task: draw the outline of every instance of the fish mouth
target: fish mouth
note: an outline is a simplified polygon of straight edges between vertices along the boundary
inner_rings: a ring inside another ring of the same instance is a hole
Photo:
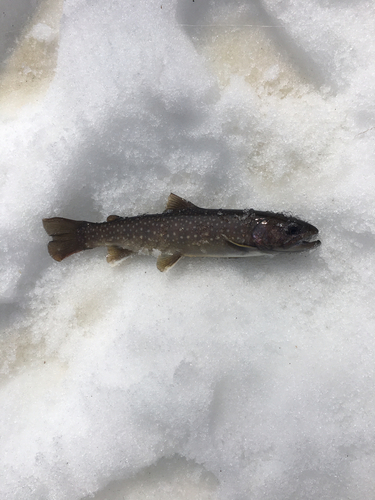
[[[282,245],[277,251],[286,252],[300,252],[312,250],[320,246],[322,241],[314,239],[319,233],[318,229],[311,225],[298,237],[291,240],[284,245]]]
[[[312,242],[312,238],[317,234],[317,232],[307,237],[306,236],[300,241],[293,244],[288,248],[284,248],[286,249],[283,251],[290,252],[299,252],[311,250],[316,248],[320,246],[322,241],[318,240],[313,240]]]
[[[301,251],[310,250],[318,247],[321,245],[321,241],[319,240],[310,241],[302,240],[301,242],[289,249],[289,251]]]

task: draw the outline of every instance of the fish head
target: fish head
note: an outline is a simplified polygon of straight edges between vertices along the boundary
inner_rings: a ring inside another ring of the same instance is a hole
[[[265,214],[257,218],[257,223],[253,231],[252,236],[255,243],[258,248],[266,251],[275,252],[299,252],[313,249],[319,246],[322,242],[313,239],[319,232],[315,226],[296,218],[282,214]]]

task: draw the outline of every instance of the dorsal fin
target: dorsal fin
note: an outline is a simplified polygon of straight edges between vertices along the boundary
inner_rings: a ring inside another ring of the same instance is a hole
[[[174,210],[178,211],[190,209],[191,210],[201,210],[201,209],[192,203],[178,196],[173,193],[171,193],[168,198],[167,204],[166,206],[166,210]]]
[[[107,222],[110,222],[117,219],[119,219],[122,217],[115,215],[109,215],[107,218]]]

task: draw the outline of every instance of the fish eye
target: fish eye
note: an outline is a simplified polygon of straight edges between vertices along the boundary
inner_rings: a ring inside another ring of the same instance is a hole
[[[300,229],[298,224],[293,222],[294,223],[291,223],[287,226],[286,231],[288,235],[295,235],[299,233]]]

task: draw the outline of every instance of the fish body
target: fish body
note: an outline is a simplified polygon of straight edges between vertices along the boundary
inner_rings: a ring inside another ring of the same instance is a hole
[[[106,246],[108,250],[107,261],[112,262],[120,260],[134,253],[151,253],[158,252],[157,268],[163,271],[171,267],[182,257],[247,257],[261,255],[270,255],[280,252],[303,251],[320,246],[320,241],[309,241],[319,230],[310,224],[299,219],[278,213],[256,211],[252,209],[240,210],[216,209],[207,209],[201,208],[171,193],[165,212],[161,214],[148,214],[132,217],[109,216],[105,223],[92,223],[84,221],[74,221],[62,218],[43,219],[44,228],[53,239],[48,245],[49,253],[55,260],[60,261],[71,254],[100,246]]]

